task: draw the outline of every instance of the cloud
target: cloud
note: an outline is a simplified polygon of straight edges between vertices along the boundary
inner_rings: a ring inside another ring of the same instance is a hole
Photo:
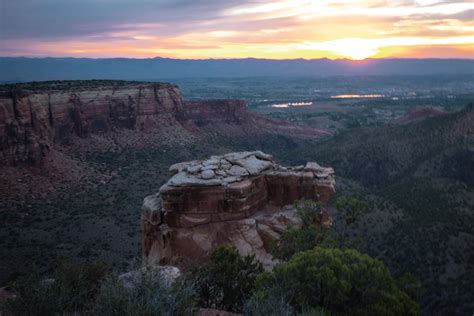
[[[191,29],[197,23],[209,21],[219,18],[219,13],[227,7],[236,5],[242,1],[233,0],[219,1],[203,0],[199,1],[183,0],[14,0],[1,0],[0,14],[2,26],[0,36],[4,38],[52,38],[74,36],[86,36],[94,34],[111,32],[125,24],[131,27],[147,24],[153,24],[166,26],[154,28],[154,32],[172,33]],[[255,1],[248,0],[248,3],[255,3]]]
[[[471,35],[474,29],[474,12],[471,1],[448,0],[235,0],[23,0],[0,0],[0,55],[32,55],[108,57],[117,56],[148,57],[160,56],[199,58],[212,57],[354,57],[377,54],[382,51],[387,52],[388,43],[402,47],[405,55],[407,47],[474,44]],[[365,44],[365,51],[350,52],[351,44]],[[452,52],[461,51],[444,49]],[[460,43],[460,39],[467,41]]]

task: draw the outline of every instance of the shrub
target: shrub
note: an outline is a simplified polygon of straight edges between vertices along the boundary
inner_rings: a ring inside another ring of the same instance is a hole
[[[294,207],[298,216],[302,219],[303,227],[308,227],[313,225],[319,221],[319,215],[321,211],[321,207],[319,203],[311,200],[306,200],[302,199],[295,202]]]
[[[60,266],[51,279],[42,279],[38,273],[33,273],[28,277],[20,279],[12,286],[17,294],[17,299],[7,301],[5,308],[6,314],[21,315],[49,315],[62,314],[66,312],[74,313],[73,312],[89,310],[93,306],[93,301],[102,281],[108,272],[109,268],[105,264],[97,262],[76,264],[66,261]]]
[[[341,196],[336,201],[336,206],[338,213],[342,215],[343,219],[343,228],[341,233],[339,237],[339,247],[348,246],[349,241],[346,235],[346,232],[348,228],[358,221],[367,210],[368,208],[368,204],[361,200],[353,197]]]
[[[323,309],[334,315],[415,315],[419,314],[419,308],[416,303],[411,300],[408,295],[399,289],[383,263],[355,250],[326,249],[318,247],[317,248],[297,254],[291,258],[289,262],[276,265],[271,273],[265,273],[259,276],[257,283],[257,293],[267,293],[277,288],[286,293],[291,293],[290,304],[299,312],[316,308]]]
[[[245,301],[251,296],[255,286],[255,282],[257,275],[263,271],[262,264],[255,260],[255,256],[241,256],[235,248],[224,247],[222,246],[215,249],[210,257],[211,263],[208,265],[192,269],[187,276],[187,281],[195,285],[198,294],[200,307],[222,309],[233,312],[241,312]]]
[[[187,284],[183,282],[175,282],[172,286],[168,286],[158,270],[148,269],[142,272],[141,282],[132,288],[126,288],[116,275],[110,275],[103,283],[97,296],[93,314],[96,315],[112,316],[116,315],[135,316],[152,316],[193,315],[196,297],[194,288],[191,284]]]
[[[331,243],[330,232],[327,228],[321,227],[311,226],[301,228],[301,229],[290,227],[281,235],[280,239],[274,242],[271,247],[271,253],[273,257],[282,260],[287,261],[296,253],[312,249],[319,245]]]
[[[295,315],[294,308],[289,304],[289,300],[286,293],[282,293],[281,288],[275,288],[267,292],[263,291],[256,292],[249,300],[247,300],[244,306],[244,315],[255,316],[265,315],[280,316],[290,316]]]
[[[299,200],[294,205],[296,212],[302,221],[302,227],[300,228],[290,227],[281,235],[279,240],[275,241],[272,245],[270,250],[273,257],[282,260],[287,261],[296,253],[312,249],[317,246],[328,246],[334,243],[328,228],[317,226],[321,209],[320,204],[310,200]]]

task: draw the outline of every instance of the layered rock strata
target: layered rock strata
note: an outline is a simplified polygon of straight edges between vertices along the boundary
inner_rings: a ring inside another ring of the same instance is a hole
[[[174,84],[155,83],[84,81],[59,82],[45,83],[34,85],[6,85],[0,87],[0,165],[15,165],[20,163],[39,164],[51,150],[54,144],[74,143],[75,137],[86,138],[93,134],[112,132],[119,139],[121,133],[114,133],[119,129],[136,131],[135,139],[141,140],[148,139],[145,134],[160,133],[160,128],[168,125],[178,139],[188,139],[192,136],[201,137],[218,134],[230,136],[260,133],[275,133],[306,137],[319,137],[327,135],[325,131],[298,127],[288,123],[271,120],[248,111],[245,102],[240,100],[208,100],[196,102],[183,102],[180,90]],[[159,145],[160,135],[151,141]]]
[[[130,84],[122,86],[106,85],[96,85],[90,86],[76,86],[72,88],[56,90],[30,90],[6,89],[0,90],[0,164],[16,164],[22,162],[38,163],[49,151],[55,142],[63,143],[69,141],[75,136],[84,138],[91,134],[112,131],[116,129],[136,129],[141,131],[152,128],[164,121],[176,121],[177,113],[183,111],[183,104],[180,91],[177,86],[169,84]]]
[[[288,226],[301,227],[301,221],[295,212],[292,203],[299,199],[309,199],[326,204],[334,190],[335,181],[333,168],[324,168],[313,162],[309,162],[305,166],[285,167],[278,165],[270,156],[259,151],[232,153],[220,156],[211,156],[208,160],[180,163],[170,166],[171,177],[168,182],[161,187],[158,193],[145,198],[142,209],[143,253],[146,262],[150,264],[168,264],[182,266],[205,260],[215,247],[222,244],[235,246],[242,254],[252,253],[266,265],[271,265],[273,261],[269,253],[269,248],[272,241],[277,239]],[[330,218],[324,209],[319,215],[318,223],[325,226],[330,225]]]

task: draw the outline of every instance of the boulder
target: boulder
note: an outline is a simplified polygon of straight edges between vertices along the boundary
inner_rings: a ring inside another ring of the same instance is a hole
[[[201,178],[206,180],[213,179],[215,176],[215,174],[213,170],[203,170],[201,173]]]
[[[226,173],[232,176],[245,176],[249,175],[249,173],[246,169],[242,167],[237,165],[233,165]]]

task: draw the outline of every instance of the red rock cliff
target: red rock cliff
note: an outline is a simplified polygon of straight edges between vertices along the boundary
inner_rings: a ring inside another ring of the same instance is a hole
[[[85,137],[92,133],[105,132],[120,128],[145,130],[164,120],[174,120],[178,112],[182,112],[183,105],[180,92],[177,86],[169,84],[130,84],[123,86],[99,85],[83,87],[63,88],[56,90],[37,91],[5,89],[0,92],[0,164],[13,164],[21,162],[39,162],[42,156],[47,154],[53,142],[66,142],[74,136]]]
[[[311,137],[319,137],[329,134],[324,131],[298,127],[288,123],[271,120],[248,111],[244,101],[238,100],[209,100],[183,103],[180,91],[176,85],[157,83],[135,83],[80,81],[76,82],[45,83],[41,90],[27,90],[28,86],[20,88],[13,86],[3,86],[0,90],[0,165],[14,165],[22,162],[37,163],[51,150],[53,144],[71,142],[75,137],[86,138],[91,134],[113,132],[118,129],[127,129],[158,134],[158,138],[152,138],[159,142],[159,128],[165,126],[173,126],[177,138],[187,138],[191,135],[202,137],[218,134],[226,136],[245,135],[260,133],[290,134],[294,136]],[[141,135],[135,135],[132,146],[142,139]]]
[[[299,199],[312,199],[325,205],[333,192],[335,182],[333,169],[320,167],[317,163],[309,163],[305,166],[291,167],[283,167],[275,163],[270,155],[258,151],[233,153],[221,156],[213,156],[209,159],[176,164],[169,168],[173,175],[166,184],[162,186],[157,194],[145,197],[142,214],[143,242],[143,253],[146,262],[184,266],[190,263],[205,260],[212,250],[220,244],[234,245],[242,254],[253,253],[267,266],[273,263],[268,249],[271,241],[277,239],[288,225],[300,226],[301,222],[291,204]],[[330,225],[330,217],[323,211],[320,215],[320,224]]]

